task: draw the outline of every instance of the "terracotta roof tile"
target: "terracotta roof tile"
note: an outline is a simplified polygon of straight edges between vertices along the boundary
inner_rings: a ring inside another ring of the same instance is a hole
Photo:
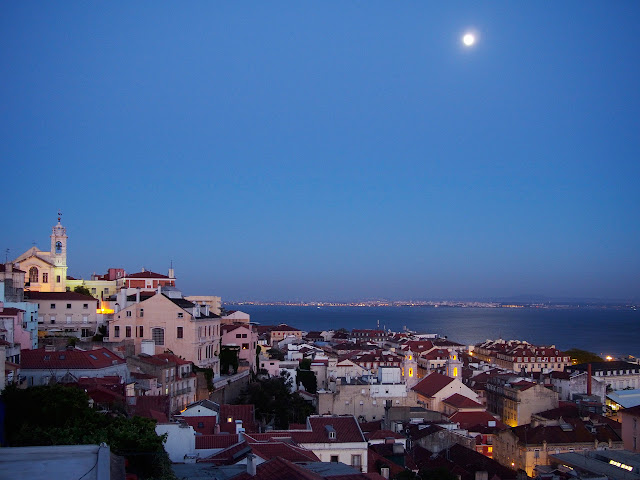
[[[483,409],[484,407],[480,404],[471,399],[460,394],[457,393],[442,401],[456,408],[476,408]]]
[[[247,472],[234,477],[234,480],[324,480],[324,478],[320,475],[305,469],[287,460],[277,457],[257,466],[255,476],[251,476]]]
[[[165,275],[149,271],[143,271],[145,272],[140,272],[131,274],[127,274],[124,278],[126,279],[129,278],[152,278],[167,279],[171,278]]]
[[[22,350],[21,355],[21,369],[100,369],[126,363],[124,359],[105,348],[101,348],[85,351],[76,349],[50,352],[43,348],[32,350]]]
[[[434,371],[417,384],[411,389],[426,397],[431,397],[455,380],[452,378],[435,372]]]
[[[36,301],[41,300],[61,301],[65,300],[72,301],[97,302],[95,298],[89,295],[85,295],[75,292],[25,292],[25,298]]]
[[[216,434],[214,435],[196,435],[195,440],[195,446],[196,450],[201,449],[206,449],[227,448],[238,443],[238,434]]]

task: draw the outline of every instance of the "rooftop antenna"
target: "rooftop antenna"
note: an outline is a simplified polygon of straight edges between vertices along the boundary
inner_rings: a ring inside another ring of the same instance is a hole
[[[5,263],[8,263],[8,257],[10,249],[8,248],[6,248],[5,255]]]
[[[61,221],[61,218],[62,214],[60,209],[58,209],[58,223],[62,222]]]

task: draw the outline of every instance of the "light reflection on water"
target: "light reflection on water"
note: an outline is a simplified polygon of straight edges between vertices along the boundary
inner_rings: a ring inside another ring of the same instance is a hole
[[[580,348],[604,355],[620,356],[629,354],[640,357],[640,311],[590,308],[562,309],[542,309],[402,307],[322,307],[227,305],[228,310],[241,310],[251,315],[251,320],[265,325],[270,324],[286,323],[306,331],[313,330],[368,328],[384,327],[399,332],[405,327],[420,333],[437,333],[462,344],[474,344],[490,338],[519,339],[535,344],[554,344],[560,349]]]

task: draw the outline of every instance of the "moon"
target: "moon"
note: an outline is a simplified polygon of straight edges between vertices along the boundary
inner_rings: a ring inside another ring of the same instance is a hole
[[[465,46],[469,47],[475,44],[476,40],[475,36],[471,33],[467,33],[462,37],[462,41]]]

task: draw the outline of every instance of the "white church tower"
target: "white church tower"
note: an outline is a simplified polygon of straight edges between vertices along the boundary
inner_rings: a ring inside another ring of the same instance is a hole
[[[67,265],[67,239],[66,228],[61,223],[61,214],[59,211],[58,216],[58,223],[52,228],[50,257],[53,264],[54,270],[53,277],[54,291],[66,291]]]
[[[448,377],[455,378],[462,380],[462,368],[463,364],[459,357],[458,352],[454,351],[450,351],[448,360],[446,362],[446,374]]]
[[[413,352],[409,348],[405,353],[402,370],[407,390],[411,389],[415,385],[418,383],[418,366],[416,358]]]

